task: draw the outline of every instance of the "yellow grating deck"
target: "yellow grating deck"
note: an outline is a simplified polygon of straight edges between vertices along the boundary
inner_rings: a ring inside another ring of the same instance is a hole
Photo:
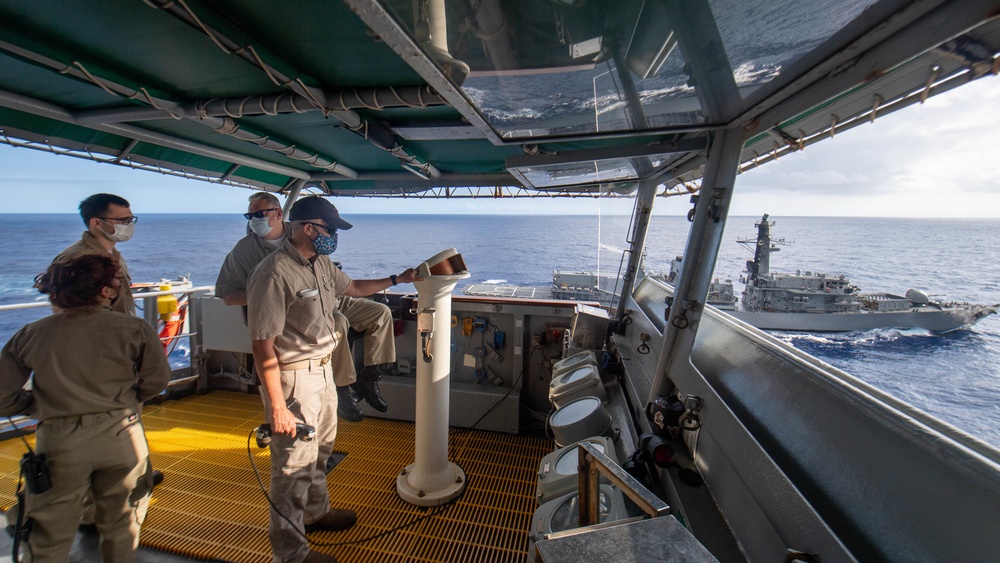
[[[246,453],[247,434],[261,421],[262,407],[259,396],[219,391],[145,407],[143,419],[155,467],[163,471],[167,478],[155,490],[140,540],[144,546],[197,559],[214,559],[248,563],[271,561],[267,534],[267,504],[256,481]],[[470,482],[462,499],[441,513],[371,541],[350,545],[314,548],[346,562],[527,562],[529,520],[535,509],[535,475],[539,461],[552,447],[544,440],[483,431],[452,430],[449,449],[451,459],[464,469]],[[310,539],[322,542],[348,542],[367,538],[416,520],[437,508],[425,510],[401,501],[394,490],[397,473],[414,460],[412,423],[367,418],[361,423],[340,422],[335,450],[348,455],[327,477],[333,505],[355,509],[359,523],[347,532],[310,534]],[[19,460],[25,447],[18,439],[0,442],[0,502],[12,505]],[[268,449],[251,448],[265,484],[270,471]]]

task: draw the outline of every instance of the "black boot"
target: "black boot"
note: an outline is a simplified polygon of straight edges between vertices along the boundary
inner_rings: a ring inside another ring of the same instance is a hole
[[[338,400],[338,404],[337,413],[339,417],[350,422],[360,422],[364,417],[349,386],[337,386]]]
[[[388,407],[379,390],[378,382],[380,378],[377,366],[366,366],[357,376],[356,382],[351,385],[354,390],[357,391],[360,397],[368,402],[370,406],[381,412],[386,412]]]

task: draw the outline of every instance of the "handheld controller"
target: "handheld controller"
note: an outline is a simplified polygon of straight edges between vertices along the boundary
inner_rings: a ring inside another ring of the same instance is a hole
[[[255,429],[255,435],[258,447],[263,448],[269,445],[272,436],[272,432],[270,424],[264,423]],[[312,441],[315,437],[315,427],[306,424],[296,422],[296,439],[307,442]]]

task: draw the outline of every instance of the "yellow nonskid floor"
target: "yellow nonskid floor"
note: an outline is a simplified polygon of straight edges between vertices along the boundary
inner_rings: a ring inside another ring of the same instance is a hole
[[[527,562],[529,520],[536,507],[534,492],[538,462],[552,448],[547,441],[492,432],[452,429],[448,454],[467,473],[468,489],[458,502],[431,516],[439,508],[423,509],[400,500],[394,487],[399,470],[414,461],[413,423],[368,418],[359,423],[340,422],[335,450],[347,455],[327,477],[332,505],[355,509],[359,523],[349,531],[310,534],[311,541],[327,543],[359,542],[347,545],[313,546],[315,550],[331,554],[345,562]],[[213,559],[247,563],[271,561],[267,533],[268,508],[247,456],[247,436],[261,422],[262,406],[258,396],[218,391],[145,407],[143,419],[155,466],[167,476],[154,492],[147,519],[142,528],[141,542],[144,546],[197,559]],[[0,442],[0,501],[9,506],[13,501],[19,461],[25,447],[18,439]],[[270,466],[268,451],[251,442],[251,453],[266,485]]]

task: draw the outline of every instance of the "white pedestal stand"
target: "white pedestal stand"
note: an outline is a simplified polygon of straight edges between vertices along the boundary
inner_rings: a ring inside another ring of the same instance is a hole
[[[457,465],[448,461],[448,441],[451,351],[451,293],[458,281],[470,277],[468,272],[449,275],[423,275],[423,281],[414,282],[418,292],[418,318],[416,388],[415,462],[405,467],[397,477],[397,493],[405,502],[426,507],[442,505],[459,496],[467,486],[465,472]]]

